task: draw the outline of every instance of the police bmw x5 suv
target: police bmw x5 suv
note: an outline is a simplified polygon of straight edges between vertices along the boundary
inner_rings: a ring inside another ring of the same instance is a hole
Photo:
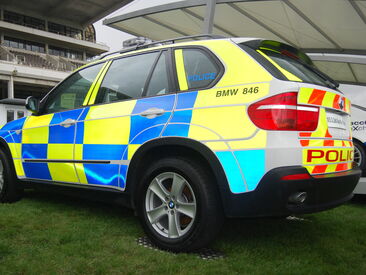
[[[337,89],[337,84],[315,68],[305,54],[290,46],[270,40],[240,38],[221,38],[172,43],[143,45],[105,57],[79,69],[58,85],[39,102],[33,97],[27,99],[27,108],[33,112],[31,116],[11,122],[2,127],[0,134],[1,186],[0,198],[3,203],[20,199],[22,189],[34,183],[78,187],[111,192],[123,198],[125,203],[136,210],[146,232],[153,242],[162,248],[177,251],[194,250],[208,244],[216,236],[225,217],[281,216],[296,213],[314,212],[334,207],[350,199],[360,175],[359,169],[353,167],[353,146],[350,128],[350,102]]]

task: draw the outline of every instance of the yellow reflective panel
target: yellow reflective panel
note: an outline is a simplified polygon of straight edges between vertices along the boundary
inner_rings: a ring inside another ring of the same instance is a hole
[[[75,163],[75,168],[79,179],[79,183],[86,184],[88,184],[88,182],[85,174],[84,167],[82,163]]]
[[[137,150],[141,145],[139,144],[129,144],[128,147],[128,160],[131,160],[133,156]]]
[[[21,158],[21,143],[8,143],[9,148],[12,156],[12,158]]]
[[[336,94],[335,93],[327,92],[326,92],[324,96],[322,105],[324,106],[333,108],[333,103],[336,96]]]
[[[73,158],[73,144],[48,144],[47,153],[47,157],[48,159],[65,160],[72,160]]]
[[[124,117],[110,118],[91,120],[84,121],[84,144],[128,144],[129,140],[130,128],[130,119],[129,115]]]
[[[326,114],[326,112],[324,108],[321,108],[319,114],[319,118],[318,125],[317,129],[313,132],[312,131],[311,137],[319,137],[323,138],[327,137],[328,128],[328,124]]]
[[[288,80],[292,81],[303,82],[302,80],[295,75],[278,65],[273,59],[268,56],[261,51],[259,50],[256,51],[258,52],[264,57],[271,63],[284,75],[285,75]]]
[[[217,40],[212,40],[207,43],[207,45],[219,58],[224,64],[225,68],[225,72],[223,76],[220,81],[216,85],[216,87],[230,86],[235,85],[248,83],[261,82],[270,82],[273,78],[269,72],[268,72],[251,57],[240,48],[236,45],[229,41]]]
[[[192,125],[192,120],[189,128],[188,137],[192,139],[199,140],[219,140],[220,138],[220,136],[211,130],[199,125]],[[202,123],[197,119],[196,120],[198,123]]]
[[[235,86],[228,87],[217,89],[204,90],[198,92],[194,107],[203,107],[212,106],[227,105],[249,103],[255,101],[269,94],[269,83],[254,83],[254,84]]]
[[[198,125],[203,127],[219,135],[223,138],[226,139],[247,138],[254,134],[257,128],[255,126],[250,120],[247,115],[245,106],[228,106],[226,107],[221,107],[200,109],[196,109],[192,111],[192,115],[191,124]],[[212,134],[205,136],[204,134],[199,136],[199,139],[195,134],[197,127],[193,128],[191,125],[189,132],[189,137],[201,140],[207,140],[209,136],[212,136]]]
[[[14,162],[15,170],[18,177],[22,177],[25,176],[25,175],[22,164],[21,159],[15,159],[13,160]]]
[[[126,101],[113,103],[94,106],[91,106],[89,111],[85,119],[86,120],[102,118],[114,117],[123,116],[129,116],[132,112],[136,104],[136,100],[130,100]]]
[[[25,122],[23,128],[24,129],[36,127],[45,126],[49,126],[54,114],[45,114],[47,115],[35,116],[29,116],[27,120]]]
[[[183,51],[182,49],[177,49],[179,50],[175,50],[175,60],[177,73],[179,85],[181,91],[188,90],[188,86],[184,64]]]
[[[75,171],[74,164],[72,163],[48,163],[48,167],[53,181],[68,182],[76,183],[79,182]]]
[[[311,95],[313,90],[315,89],[311,88],[308,88],[302,87],[304,88],[301,88],[298,94],[298,103],[303,103],[307,104],[309,102],[310,98]]]
[[[83,158],[83,144],[75,144],[74,151],[75,149],[74,154],[74,159],[77,160],[82,160]]]
[[[251,138],[246,140],[232,141],[228,142],[231,149],[236,150],[238,149],[265,148],[267,144],[267,132],[262,130],[261,130],[257,132],[257,134],[253,137]]]
[[[229,149],[225,142],[207,142],[206,145],[208,147],[212,150],[214,151],[227,150]]]
[[[30,116],[26,121],[23,127],[22,136],[22,143],[48,143],[49,135],[49,125],[52,119],[53,115],[54,114],[47,114],[49,115],[37,116]]]

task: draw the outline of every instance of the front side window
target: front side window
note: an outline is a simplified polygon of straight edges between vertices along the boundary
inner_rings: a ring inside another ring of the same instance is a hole
[[[141,97],[144,92],[144,88],[150,72],[156,59],[160,52],[154,52],[114,60],[109,69],[102,83],[95,103],[106,103],[123,100],[137,98]]]
[[[58,112],[81,107],[92,84],[104,63],[102,63],[81,70],[75,73],[69,77],[54,89],[52,93],[48,98],[45,104],[44,109],[44,113],[51,113]]]
[[[210,85],[218,76],[219,72],[219,68],[207,53],[202,50],[198,49],[183,49],[183,57],[186,76],[188,87],[188,89],[202,88]]]

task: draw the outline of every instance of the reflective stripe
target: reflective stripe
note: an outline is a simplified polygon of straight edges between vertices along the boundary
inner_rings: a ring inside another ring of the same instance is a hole
[[[105,63],[97,75],[89,89],[82,105],[83,106],[85,106],[89,104],[90,98],[94,92],[96,85],[100,79],[100,78],[103,74],[104,73],[106,68],[109,67],[109,66],[111,62],[110,61]],[[99,90],[99,85],[98,88]]]
[[[341,96],[335,93],[323,90],[316,89],[305,87],[301,87],[299,91],[298,102],[302,104],[308,104],[320,106],[333,109],[340,110],[349,114],[351,102],[348,98]]]
[[[271,63],[284,75],[285,75],[288,80],[292,81],[303,82],[302,80],[290,72],[278,65],[275,61],[260,50],[257,50],[257,52],[261,54],[264,57]]]
[[[106,63],[102,70],[100,75],[97,79],[97,80],[94,84],[94,88],[91,93],[90,98],[88,102],[88,105],[94,104],[97,95],[102,82],[109,68],[112,63],[112,61]]]
[[[175,50],[175,59],[177,72],[178,80],[180,88],[181,91],[188,90],[188,85],[186,77],[185,67],[184,65],[183,50],[181,49],[177,49],[179,50]]]

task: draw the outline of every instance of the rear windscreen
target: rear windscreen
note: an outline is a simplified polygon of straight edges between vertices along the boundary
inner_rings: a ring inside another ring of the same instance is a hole
[[[265,55],[269,57],[277,64],[283,69],[297,77],[298,79],[288,76],[289,80],[316,84],[318,85],[327,86],[327,82],[313,71],[297,60],[291,57],[289,57],[280,53],[277,53],[273,51],[265,50],[261,50]]]
[[[243,43],[242,44],[252,49],[266,59],[284,75],[288,79],[286,80],[310,83],[333,88],[333,89],[337,87],[338,83],[317,69],[313,64],[310,58],[306,54],[291,46],[279,42],[267,40],[257,40]]]

